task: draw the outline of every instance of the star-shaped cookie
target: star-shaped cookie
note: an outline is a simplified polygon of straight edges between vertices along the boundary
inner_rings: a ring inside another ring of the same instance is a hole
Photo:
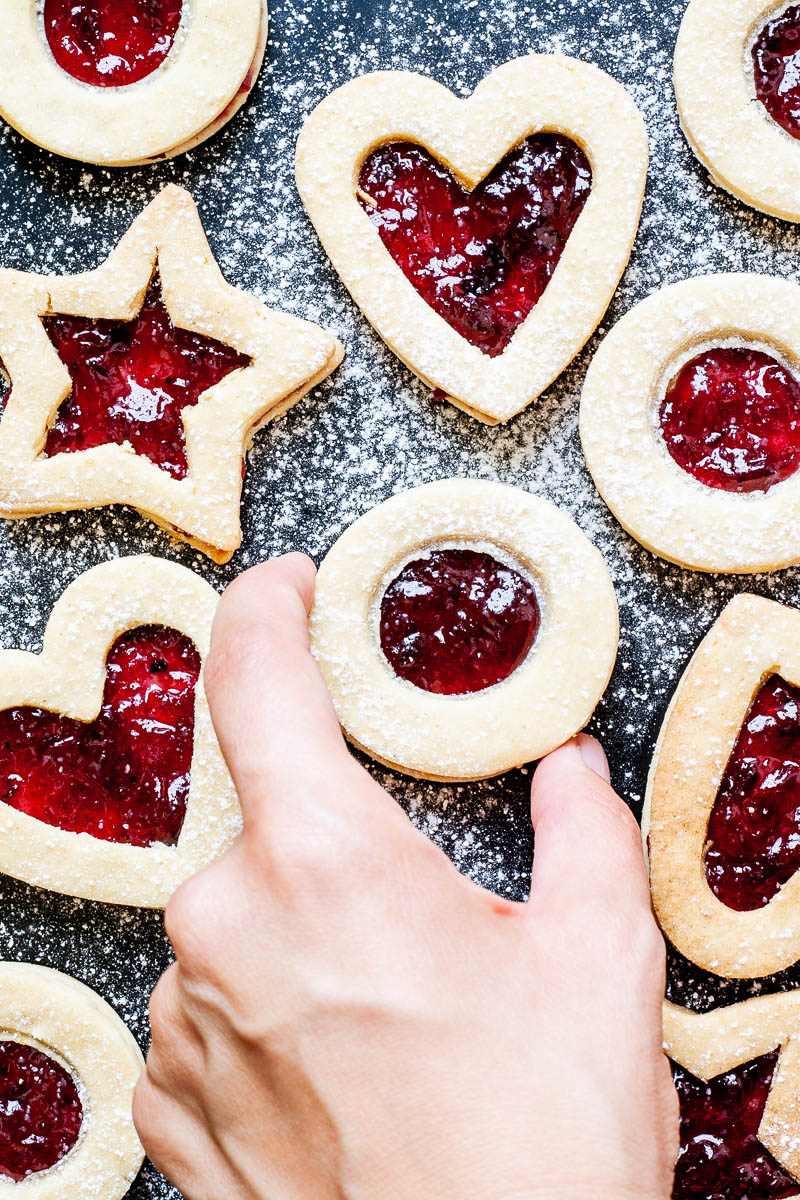
[[[126,503],[219,562],[227,561],[241,543],[240,507],[244,454],[256,430],[282,415],[337,367],[344,353],[337,339],[312,323],[266,308],[260,301],[226,283],[212,255],[194,201],[185,190],[169,184],[141,213],[106,262],[93,271],[73,276],[42,276],[0,269],[0,356],[11,383],[0,425],[0,514],[9,519]]]

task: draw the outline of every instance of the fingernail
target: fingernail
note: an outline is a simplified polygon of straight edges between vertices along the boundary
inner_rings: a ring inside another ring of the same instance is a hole
[[[576,738],[578,749],[582,759],[589,768],[608,782],[610,782],[610,771],[608,761],[603,748],[599,741],[589,735],[581,733]]]

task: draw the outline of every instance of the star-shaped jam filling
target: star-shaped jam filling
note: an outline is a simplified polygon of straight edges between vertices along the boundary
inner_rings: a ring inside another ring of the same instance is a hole
[[[183,410],[197,404],[202,395],[236,369],[250,365],[249,357],[214,339],[174,326],[163,300],[160,278],[155,274],[138,316],[130,321],[94,320],[82,316],[56,315],[42,318],[49,338],[72,378],[72,392],[59,408],[43,449],[46,457],[88,449],[110,443],[127,444],[178,480],[188,475]]]
[[[673,1063],[673,1076],[680,1103],[680,1149],[675,1175],[673,1200],[781,1200],[798,1195],[800,1185],[780,1165],[759,1141],[758,1132],[778,1059],[777,1050],[705,1082],[696,1078],[683,1068]]]

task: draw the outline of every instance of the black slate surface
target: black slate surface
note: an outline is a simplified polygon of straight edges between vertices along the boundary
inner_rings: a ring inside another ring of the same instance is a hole
[[[390,67],[423,71],[465,95],[494,65],[531,50],[572,52],[607,69],[630,88],[649,125],[653,159],[642,228],[628,272],[609,313],[607,326],[657,286],[710,270],[753,269],[795,278],[800,247],[794,228],[753,213],[712,187],[679,132],[670,81],[672,47],[684,4],[651,0],[520,0],[414,0],[406,4],[371,0],[274,0],[268,60],[253,99],[231,126],[206,147],[159,167],[110,172],[57,159],[6,130],[0,138],[0,264],[33,271],[74,271],[98,264],[149,198],[169,179],[191,188],[227,278],[274,304],[336,330],[348,349],[344,367],[277,426],[260,434],[250,458],[244,504],[245,547],[225,569],[174,543],[127,509],[0,525],[0,636],[4,645],[37,649],[50,607],[67,583],[92,564],[116,555],[146,551],[189,564],[220,588],[246,566],[287,549],[305,549],[318,560],[352,519],[397,490],[451,474],[499,478],[547,496],[567,509],[607,556],[621,605],[622,639],[617,670],[592,726],[609,750],[616,784],[638,812],[654,740],[674,684],[697,642],[732,594],[745,588],[800,604],[800,575],[794,570],[748,580],[702,577],[659,562],[623,534],[594,491],[582,461],[576,427],[581,382],[601,332],[543,399],[504,429],[490,429],[441,404],[396,361],[355,309],[330,267],[304,215],[293,185],[293,148],[305,114],[336,85],[368,70]],[[159,916],[63,899],[0,878],[0,957],[45,963],[73,974],[106,996],[147,1046],[147,995],[170,956]],[[533,852],[527,808],[528,771],[465,788],[420,784],[376,768],[376,774],[429,834],[475,879],[511,897],[525,897]],[[685,965],[676,967],[672,988],[676,998],[703,1007],[796,982],[799,970],[759,986],[710,980]],[[147,1167],[130,1194],[138,1200],[179,1196],[156,1172]]]

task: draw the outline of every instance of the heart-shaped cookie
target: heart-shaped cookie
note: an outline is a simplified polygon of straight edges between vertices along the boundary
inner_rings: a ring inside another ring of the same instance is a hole
[[[697,649],[682,678],[666,716],[651,767],[644,824],[648,839],[653,906],[663,931],[680,952],[706,971],[734,978],[762,977],[781,970],[800,960],[800,838],[796,818],[797,781],[800,776],[800,612],[751,594],[735,596]]]
[[[482,421],[495,423],[509,419],[539,395],[577,354],[602,318],[628,260],[639,220],[648,162],[647,132],[632,100],[620,85],[593,65],[559,55],[530,55],[502,65],[484,80],[469,99],[459,99],[441,85],[415,73],[381,72],[355,79],[329,96],[313,111],[298,141],[296,167],[299,192],[330,258],[356,302],[394,352],[426,382]]]
[[[193,572],[169,562],[143,556],[107,562],[85,573],[68,588],[52,610],[41,655],[12,650],[0,651],[0,871],[35,885],[84,898],[147,907],[163,907],[179,884],[222,852],[239,832],[240,814],[234,788],[215,738],[202,681],[202,662],[207,652],[218,594]]]
[[[0,965],[0,1200],[76,1200],[76,1196],[120,1200],[126,1195],[145,1157],[132,1118],[133,1092],[145,1062],[132,1035],[110,1006],[77,980],[41,966],[7,962]]]
[[[716,1196],[754,1196],[784,1200],[799,1200],[800,1185],[800,991],[751,999],[702,1014],[664,1003],[664,1049],[671,1061],[681,1109],[681,1145],[675,1175],[674,1200],[699,1200],[712,1192]]]

